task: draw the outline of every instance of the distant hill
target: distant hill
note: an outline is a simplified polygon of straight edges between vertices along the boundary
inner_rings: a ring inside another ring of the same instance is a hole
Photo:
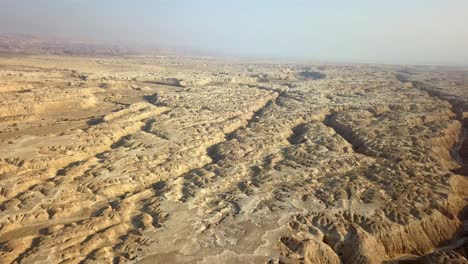
[[[134,46],[119,44],[113,44],[101,42],[71,40],[58,38],[54,38],[22,34],[0,34],[0,53],[38,54],[63,55],[80,55],[89,56],[96,55],[111,56],[134,55],[195,55],[191,52],[186,50],[182,50],[145,46]]]

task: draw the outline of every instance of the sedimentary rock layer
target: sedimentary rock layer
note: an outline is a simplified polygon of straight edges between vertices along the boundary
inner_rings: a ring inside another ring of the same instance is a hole
[[[226,60],[179,58],[149,58],[9,57],[0,60],[0,262],[5,263],[420,263],[466,263],[466,234],[468,182],[466,176],[466,150],[468,73],[462,69],[357,65],[305,65]]]

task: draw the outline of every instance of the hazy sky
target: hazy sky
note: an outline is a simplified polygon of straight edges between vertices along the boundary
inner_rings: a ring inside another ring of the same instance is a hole
[[[72,38],[129,43],[154,44],[189,48],[233,56],[296,58],[339,61],[428,64],[468,64],[468,0],[281,0],[126,0],[0,0],[0,32],[43,34]]]

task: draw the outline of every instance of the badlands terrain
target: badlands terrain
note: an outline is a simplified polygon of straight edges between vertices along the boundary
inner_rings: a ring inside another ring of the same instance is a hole
[[[367,263],[467,263],[468,241],[468,140],[464,140],[468,126],[468,69],[413,66],[302,64],[226,59],[159,57],[75,57],[2,54],[0,60],[0,263]]]

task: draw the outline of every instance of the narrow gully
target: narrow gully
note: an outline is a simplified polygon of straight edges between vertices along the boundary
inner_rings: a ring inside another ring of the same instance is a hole
[[[460,143],[455,146],[454,151],[454,155],[456,160],[460,163],[461,167],[452,171],[453,172],[460,175],[467,176],[468,176],[468,118],[466,118],[462,120],[463,128],[462,139],[461,137]]]

